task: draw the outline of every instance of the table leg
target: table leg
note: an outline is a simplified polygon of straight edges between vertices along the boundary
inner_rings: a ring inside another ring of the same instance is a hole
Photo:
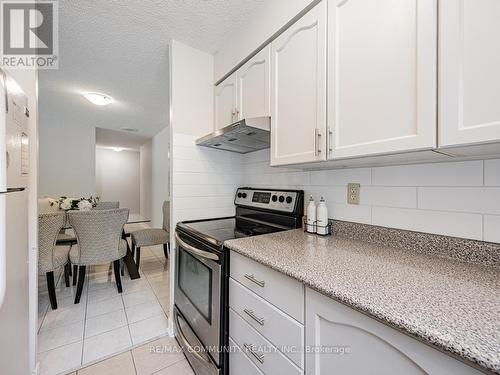
[[[125,264],[128,270],[129,275],[132,280],[139,278],[140,278],[140,276],[136,265],[127,240],[127,251],[126,256],[122,259]],[[123,238],[126,242],[126,236],[124,230],[122,233],[122,240]]]

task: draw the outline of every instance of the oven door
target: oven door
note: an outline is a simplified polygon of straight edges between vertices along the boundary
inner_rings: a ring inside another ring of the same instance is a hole
[[[187,235],[176,231],[177,256],[176,269],[175,304],[182,315],[204,346],[209,347],[213,350],[221,347],[220,339],[221,335],[221,279],[222,269],[220,255]],[[212,351],[212,356],[215,362],[219,366],[219,353]]]

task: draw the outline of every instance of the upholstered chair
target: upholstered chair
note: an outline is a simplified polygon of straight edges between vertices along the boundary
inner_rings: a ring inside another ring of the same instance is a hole
[[[46,276],[49,295],[51,306],[53,310],[57,309],[57,303],[54,279],[54,271],[64,266],[64,273],[66,286],[69,287],[69,262],[68,257],[70,250],[70,245],[55,246],[59,232],[63,226],[65,221],[65,212],[49,213],[40,214],[38,219],[39,225],[38,264],[38,269],[40,274],[45,274]]]
[[[69,257],[72,264],[78,266],[78,283],[75,304],[79,303],[84,284],[86,272],[86,266],[95,265],[104,263],[113,262],[115,279],[117,286],[118,292],[122,294],[122,288],[120,274],[120,265],[119,260],[125,256],[127,251],[127,243],[122,237],[123,228],[128,219],[129,213],[129,209],[112,209],[108,210],[72,211],[68,213],[71,227],[74,229],[77,240],[77,244],[72,246]]]
[[[118,209],[120,205],[118,201],[104,201],[96,203],[98,204],[92,209],[96,210],[101,210]]]
[[[137,268],[140,268],[140,249],[144,246],[152,246],[163,245],[164,253],[165,257],[168,258],[169,252],[169,238],[170,216],[170,202],[164,201],[162,206],[163,216],[163,228],[151,228],[143,229],[131,232],[132,246],[132,254],[135,254]]]

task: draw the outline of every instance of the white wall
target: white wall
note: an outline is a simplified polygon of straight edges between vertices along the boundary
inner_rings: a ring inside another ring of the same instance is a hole
[[[131,214],[140,214],[140,154],[136,151],[125,151],[117,152],[110,149],[102,148],[96,148],[96,194],[100,197],[101,201],[120,201],[120,208],[128,208]]]
[[[28,303],[29,317],[25,331],[16,328],[16,332],[12,334],[17,336],[27,334],[29,342],[28,352],[23,347],[20,351],[13,341],[11,346],[14,350],[15,354],[8,351],[4,351],[4,356],[15,355],[11,359],[16,360],[18,365],[24,361],[28,361],[29,373],[33,372],[36,366],[36,354],[38,318],[38,208],[38,175],[39,170],[38,163],[38,123],[39,119],[38,102],[38,70],[21,70],[12,70],[8,72],[20,86],[28,97],[30,114],[29,125],[30,153],[30,164],[28,188],[29,192],[28,197],[29,243],[28,268],[29,299]],[[8,371],[8,367],[5,362],[2,366],[3,371]],[[9,336],[9,332],[2,332],[5,337]]]
[[[171,79],[172,121],[172,171],[173,223],[184,220],[235,215],[233,202],[235,189],[241,182],[241,155],[227,152],[203,148],[194,145],[197,138],[213,131],[213,56],[174,41],[171,46],[171,63],[172,75]]]
[[[95,127],[79,123],[75,123],[74,119],[62,118],[60,113],[48,113],[41,110],[39,117],[39,189],[39,197],[47,196],[56,197],[62,196],[87,197],[96,193],[95,180]],[[43,109],[43,97],[39,106]]]
[[[152,218],[152,181],[153,177],[152,170],[152,139],[144,144],[140,148],[140,216],[150,219]]]
[[[309,171],[286,168],[270,168],[269,163],[269,149],[246,155],[243,161],[243,184],[255,187],[275,187],[304,189],[307,197],[312,194],[317,201],[323,195],[327,201],[330,217],[336,219],[376,225],[493,242],[500,242],[500,235],[498,230],[500,223],[500,160],[485,160],[368,168]],[[346,185],[351,182],[361,184],[360,205],[347,205]]]
[[[214,82],[218,80],[232,69],[281,28],[312,3],[319,2],[315,0],[275,0],[271,1],[266,1],[251,18],[247,18],[242,26],[241,31],[235,35],[215,54],[214,67]]]
[[[163,215],[162,208],[163,202],[169,200],[170,167],[169,153],[170,145],[170,141],[169,128],[167,127],[155,136],[153,137],[151,146],[152,160],[152,183],[151,190],[152,194],[151,205],[151,212],[152,226],[154,227],[161,228],[163,223]]]
[[[239,169],[241,162],[240,155],[215,150],[205,149],[195,146],[195,139],[213,131],[213,56],[173,40],[170,44],[170,79],[171,169],[172,173],[171,188],[171,244],[176,244],[173,236],[176,223],[183,220],[232,215],[234,214],[233,198],[234,190],[241,180]],[[175,252],[171,252],[170,261],[171,270],[175,270]],[[175,272],[171,274],[171,294],[173,297]],[[173,333],[173,327],[170,322],[170,332]],[[174,304],[172,298],[170,314]]]

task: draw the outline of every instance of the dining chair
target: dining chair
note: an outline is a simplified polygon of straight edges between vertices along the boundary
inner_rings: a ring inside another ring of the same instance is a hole
[[[122,293],[122,288],[120,274],[120,264],[119,260],[125,256],[127,251],[127,243],[122,237],[123,228],[128,219],[129,213],[129,209],[111,209],[109,210],[73,211],[68,213],[69,217],[70,223],[75,232],[77,240],[77,244],[72,246],[69,256],[71,264],[78,266],[78,280],[77,291],[75,299],[75,304],[79,303],[84,284],[87,266],[95,265],[109,262],[113,262],[114,272],[118,293]]]
[[[103,202],[98,202],[96,206],[92,209],[97,210],[101,210],[118,209],[120,205],[119,202],[120,201],[101,201]]]
[[[57,309],[57,302],[54,279],[54,271],[64,266],[64,274],[66,287],[69,287],[69,254],[71,245],[56,245],[57,238],[60,231],[64,224],[65,216],[65,212],[55,212],[40,214],[38,220],[38,269],[40,274],[45,274],[46,278],[50,302],[53,310]]]
[[[164,255],[168,260],[169,252],[169,238],[170,216],[170,201],[164,201],[162,206],[163,216],[163,224],[162,229],[158,228],[151,228],[143,229],[131,232],[132,246],[132,254],[135,255],[137,268],[140,268],[140,249],[144,246],[152,246],[163,245]]]

